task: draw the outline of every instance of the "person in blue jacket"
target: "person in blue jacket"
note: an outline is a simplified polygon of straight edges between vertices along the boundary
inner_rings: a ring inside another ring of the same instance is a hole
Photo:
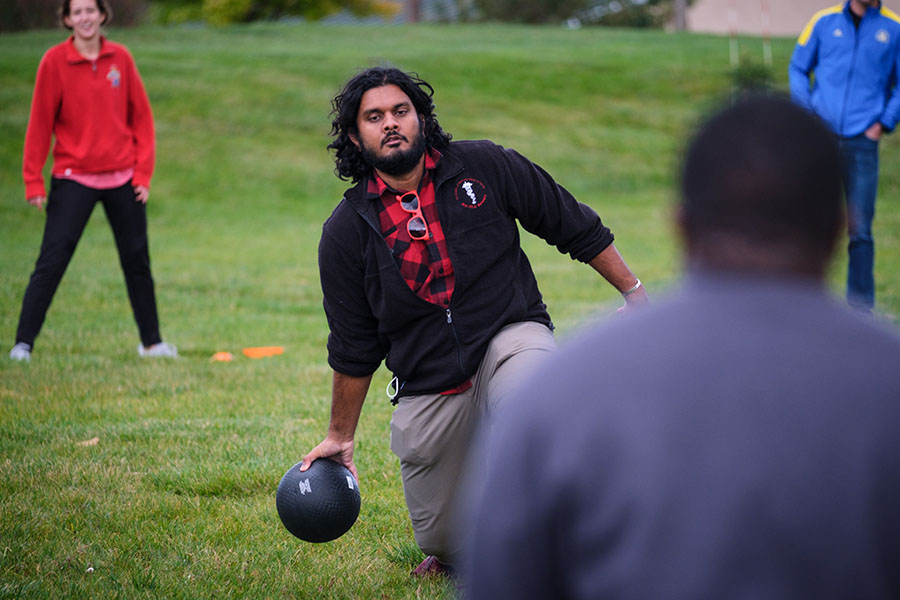
[[[849,259],[847,285],[847,298],[852,307],[867,311],[874,307],[874,243],[872,232],[878,182],[878,143],[882,134],[892,131],[900,118],[900,94],[897,86],[900,69],[900,15],[883,6],[880,0],[849,0],[843,4],[824,9],[815,14],[799,36],[789,67],[791,94],[796,102],[820,116],[839,138],[844,184],[849,216]]]

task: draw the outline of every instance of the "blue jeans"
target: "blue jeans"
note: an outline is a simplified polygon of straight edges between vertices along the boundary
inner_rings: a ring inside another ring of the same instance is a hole
[[[847,203],[849,241],[848,250],[849,258],[847,284],[847,300],[852,307],[866,311],[872,310],[874,303],[874,242],[872,234],[872,223],[874,218],[878,181],[879,164],[878,143],[862,135],[851,138],[840,139],[840,149],[842,164],[842,173]]]

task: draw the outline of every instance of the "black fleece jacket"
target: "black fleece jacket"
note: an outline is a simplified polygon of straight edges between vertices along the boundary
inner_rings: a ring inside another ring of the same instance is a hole
[[[436,393],[455,387],[474,374],[492,337],[505,325],[529,320],[552,325],[527,257],[521,249],[517,223],[578,261],[588,262],[613,242],[613,235],[591,208],[578,202],[539,167],[516,152],[486,141],[455,141],[445,148],[433,174],[436,202],[455,273],[455,286],[450,306],[442,307],[422,299],[407,286],[380,230],[375,195],[368,194],[366,178],[348,191],[325,224],[319,247],[319,265],[325,312],[330,330],[327,347],[329,364],[336,372],[357,377],[372,374],[386,357],[386,365],[398,378],[402,395]]]

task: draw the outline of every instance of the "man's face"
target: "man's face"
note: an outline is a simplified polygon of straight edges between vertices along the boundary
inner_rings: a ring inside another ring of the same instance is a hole
[[[390,84],[367,90],[362,96],[356,122],[358,134],[350,136],[352,141],[359,147],[366,161],[376,169],[389,175],[405,175],[414,169],[424,153],[425,143],[422,135],[420,119],[409,97],[397,85]]]

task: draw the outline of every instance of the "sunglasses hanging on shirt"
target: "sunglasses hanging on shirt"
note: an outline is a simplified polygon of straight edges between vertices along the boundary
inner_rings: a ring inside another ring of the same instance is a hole
[[[407,223],[407,230],[411,238],[415,240],[423,240],[429,238],[429,230],[420,205],[419,197],[416,191],[410,191],[398,197],[402,209],[412,215]]]

